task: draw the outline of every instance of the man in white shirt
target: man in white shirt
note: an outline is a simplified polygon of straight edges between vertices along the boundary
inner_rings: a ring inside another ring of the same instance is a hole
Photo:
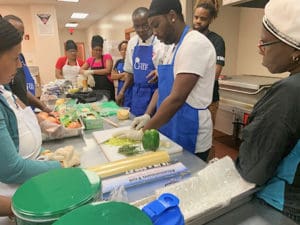
[[[212,143],[212,122],[210,113],[208,109],[212,99],[215,72],[216,56],[215,50],[211,42],[202,34],[197,31],[189,29],[186,25],[183,18],[181,5],[179,0],[153,0],[149,10],[149,17],[148,22],[154,33],[159,39],[166,44],[176,44],[169,51],[163,65],[159,65],[158,70],[159,79],[158,84],[158,92],[156,92],[147,110],[145,115],[136,118],[133,123],[133,127],[137,130],[131,130],[115,135],[116,136],[129,138],[138,140],[142,138],[143,131],[155,128],[187,150],[198,155],[201,159],[206,160]],[[151,119],[149,115],[152,114],[157,102],[157,111]]]
[[[140,7],[133,12],[132,17],[133,25],[137,34],[129,40],[125,60],[124,71],[128,73],[127,77],[125,78],[125,82],[116,99],[118,104],[122,104],[124,98],[124,94],[127,88],[132,85],[133,93],[132,91],[131,111],[136,117],[144,114],[155,90],[157,89],[157,78],[156,69],[158,64],[162,63],[162,59],[164,54],[164,45],[153,35],[152,31],[147,22],[148,16],[148,8]]]

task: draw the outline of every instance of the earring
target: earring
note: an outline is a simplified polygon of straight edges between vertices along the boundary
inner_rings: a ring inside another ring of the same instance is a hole
[[[293,62],[299,62],[300,58],[300,56],[293,56],[292,58]]]

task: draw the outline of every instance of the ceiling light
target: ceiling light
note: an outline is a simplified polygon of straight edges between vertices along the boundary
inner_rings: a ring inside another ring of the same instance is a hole
[[[115,16],[111,19],[114,21],[118,22],[131,21],[131,14],[119,14]]]
[[[89,15],[86,13],[73,13],[71,16],[72,19],[84,19]]]
[[[65,2],[79,2],[79,0],[58,0],[56,1]]]
[[[66,22],[65,27],[74,28],[78,26],[78,23],[67,23]]]

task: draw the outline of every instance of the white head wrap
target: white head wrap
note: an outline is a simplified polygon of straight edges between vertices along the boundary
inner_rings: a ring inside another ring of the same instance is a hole
[[[280,40],[292,47],[300,50],[300,0],[270,0],[265,8],[265,14],[263,18],[263,24],[267,30]]]

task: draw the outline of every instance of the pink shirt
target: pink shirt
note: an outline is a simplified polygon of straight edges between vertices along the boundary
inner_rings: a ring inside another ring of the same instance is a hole
[[[96,60],[93,64],[93,62],[95,58],[93,57],[91,57],[86,60],[86,61],[90,68],[91,67],[101,67],[103,66],[102,64],[102,60],[100,59],[101,60]],[[109,54],[104,54],[103,57],[104,67],[105,68],[106,68],[106,64],[107,60],[112,60],[112,56]],[[110,81],[112,81],[111,76],[111,74],[108,74],[107,76]]]

